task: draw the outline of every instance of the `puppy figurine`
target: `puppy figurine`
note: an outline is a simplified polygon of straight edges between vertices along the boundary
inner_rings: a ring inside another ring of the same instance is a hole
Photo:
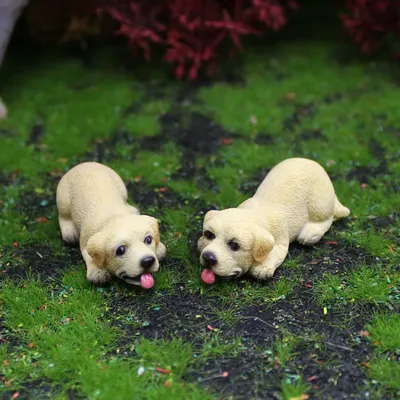
[[[198,249],[201,253],[200,261],[204,269],[201,276],[204,283],[211,284],[215,282],[215,275],[225,278],[238,277],[246,273],[260,279],[272,277],[275,271],[283,262],[287,254],[290,241],[296,241],[304,245],[315,245],[329,229],[333,221],[350,215],[350,210],[342,205],[337,198],[330,178],[321,165],[314,161],[302,158],[291,158],[278,163],[267,175],[252,198],[248,199],[237,207],[218,211],[209,211],[205,216],[203,224],[203,234],[198,241]]]
[[[113,274],[131,284],[139,285],[147,289],[153,286],[154,280],[151,274],[159,269],[159,261],[166,256],[166,247],[160,241],[158,221],[154,218],[146,215],[140,215],[139,210],[127,203],[127,190],[120,176],[112,169],[104,165],[94,162],[85,162],[74,167],[65,174],[58,184],[56,198],[59,217],[59,223],[63,240],[71,244],[79,242],[81,252],[87,267],[87,280],[94,284],[102,284],[109,280]]]

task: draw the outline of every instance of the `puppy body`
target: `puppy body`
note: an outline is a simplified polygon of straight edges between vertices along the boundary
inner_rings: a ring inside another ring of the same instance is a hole
[[[220,276],[237,276],[247,272],[260,279],[271,277],[284,260],[288,251],[289,243],[296,240],[303,245],[312,245],[318,242],[329,229],[333,221],[348,216],[351,211],[342,205],[337,198],[331,181],[325,170],[317,162],[302,158],[292,158],[279,163],[270,171],[253,196],[235,208],[219,211],[210,211],[205,215],[203,236],[199,239],[198,247],[201,252],[200,260],[203,265],[209,264],[210,253],[216,261],[211,261],[213,271]]]
[[[149,216],[139,214],[139,210],[127,203],[127,191],[123,182],[117,173],[107,166],[93,162],[87,162],[75,166],[64,175],[58,184],[56,198],[59,216],[59,222],[63,240],[69,243],[79,243],[81,252],[87,267],[87,277],[90,282],[100,284],[110,279],[111,275],[115,275],[131,283],[138,284],[138,278],[145,272],[156,272],[159,267],[158,260],[166,256],[165,246],[160,242],[157,219]],[[152,257],[155,261],[149,266]]]

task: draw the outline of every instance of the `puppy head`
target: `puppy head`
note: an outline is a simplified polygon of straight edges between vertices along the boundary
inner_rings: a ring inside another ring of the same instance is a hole
[[[271,251],[274,245],[274,238],[269,232],[258,225],[253,217],[249,214],[247,210],[235,209],[228,209],[220,211],[209,211],[205,216],[203,226],[203,233],[198,242],[198,249],[200,252],[200,262],[204,267],[212,269],[215,274],[221,277],[232,278],[240,276],[246,273],[253,267],[263,262]]]
[[[151,272],[156,272],[159,268],[159,260],[165,257],[166,253],[166,248],[160,241],[158,221],[152,217],[144,215],[137,215],[131,214],[115,218],[107,222],[101,230],[89,239],[86,250],[98,268],[103,269],[129,283],[140,285],[140,278],[143,273]]]

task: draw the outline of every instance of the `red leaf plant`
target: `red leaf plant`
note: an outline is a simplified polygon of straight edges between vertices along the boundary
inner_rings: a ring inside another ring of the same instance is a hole
[[[350,15],[342,15],[341,18],[348,32],[357,44],[365,54],[370,54],[378,48],[380,39],[386,34],[391,32],[400,35],[400,0],[347,0],[346,5],[350,12]]]
[[[126,36],[134,56],[138,56],[138,47],[143,50],[145,58],[148,62],[151,58],[151,54],[150,43],[163,43],[161,33],[166,30],[166,26],[157,19],[162,11],[165,1],[150,0],[142,1],[133,1],[115,0],[117,1],[106,2],[107,4],[103,5],[98,8],[98,12],[104,12],[109,14],[114,20],[120,24],[119,28],[114,34],[119,35]]]
[[[241,37],[245,35],[260,35],[266,27],[279,30],[287,23],[286,8],[297,8],[297,3],[293,0],[132,0],[128,1],[120,0],[114,0],[99,8],[110,15],[120,26],[116,33],[127,37],[135,56],[139,47],[143,49],[146,61],[151,58],[150,45],[156,43],[166,47],[164,58],[168,62],[176,64],[175,73],[178,78],[182,78],[186,73],[190,80],[197,79],[199,70],[205,63],[210,71],[218,59],[223,43],[228,43],[234,51],[242,50]]]

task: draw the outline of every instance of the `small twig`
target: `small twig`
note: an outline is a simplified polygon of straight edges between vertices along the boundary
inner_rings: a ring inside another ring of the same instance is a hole
[[[43,259],[43,257],[37,250],[36,253],[39,257]]]
[[[326,344],[331,346],[340,348],[345,350],[352,351],[354,350],[348,347],[339,345],[329,342],[325,342]]]
[[[228,375],[224,376],[223,374],[216,374],[218,375],[214,375],[206,378],[201,379],[201,382],[209,381],[214,379],[223,378],[224,378],[224,379],[228,377]]]
[[[270,327],[276,329],[276,327],[271,324],[270,324],[262,319],[256,316],[243,316],[239,318],[242,319],[251,319],[261,322]]]

